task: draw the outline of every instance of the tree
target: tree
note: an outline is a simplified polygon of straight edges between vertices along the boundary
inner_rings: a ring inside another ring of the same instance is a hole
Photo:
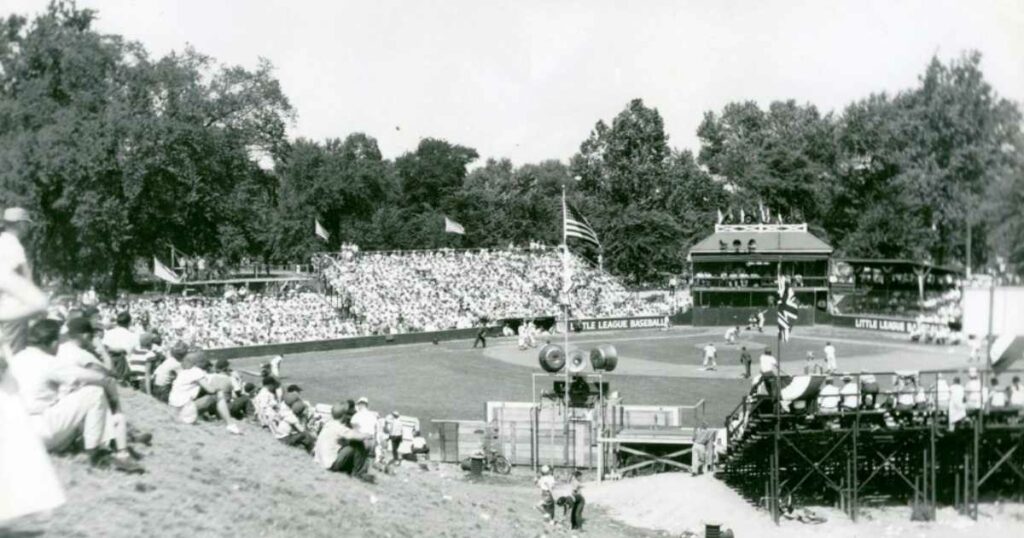
[[[444,210],[449,198],[462,187],[467,174],[467,166],[479,157],[474,149],[452,144],[440,139],[427,138],[421,141],[415,151],[399,157],[395,162],[395,169],[401,186],[404,205],[408,207],[416,206]]]

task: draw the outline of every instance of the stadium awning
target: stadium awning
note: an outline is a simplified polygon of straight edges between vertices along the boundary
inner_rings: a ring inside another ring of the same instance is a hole
[[[769,230],[731,231],[717,231],[701,241],[691,248],[690,254],[700,256],[704,255],[769,254],[819,254],[827,256],[833,252],[832,247],[806,230]],[[735,250],[738,245],[739,251]]]

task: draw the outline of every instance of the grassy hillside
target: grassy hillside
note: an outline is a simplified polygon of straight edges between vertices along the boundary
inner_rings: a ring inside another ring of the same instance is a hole
[[[218,422],[190,426],[176,422],[170,409],[142,394],[130,393],[123,398],[133,423],[155,435],[151,448],[142,447],[147,474],[130,476],[89,468],[80,457],[55,457],[55,464],[66,488],[69,502],[50,516],[21,520],[5,532],[16,536],[109,537],[161,536],[191,538],[203,536],[287,537],[390,536],[472,536],[531,537],[545,534],[570,536],[568,529],[545,526],[532,506],[539,499],[527,471],[509,477],[491,477],[477,484],[467,480],[460,471],[448,465],[425,471],[414,465],[405,465],[393,476],[379,476],[377,485],[369,485],[318,469],[301,450],[283,446],[257,427],[246,424],[243,436],[230,436]],[[586,535],[598,537],[645,536],[653,534],[620,525],[591,510]]]

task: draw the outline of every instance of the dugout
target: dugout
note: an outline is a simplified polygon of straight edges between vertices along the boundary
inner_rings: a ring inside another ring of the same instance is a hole
[[[775,317],[779,275],[787,277],[795,292],[800,309],[797,325],[831,321],[827,311],[829,262],[833,248],[807,230],[807,224],[717,224],[714,233],[691,248],[688,257],[692,278],[691,287],[693,298],[693,324],[701,326],[726,325],[746,325],[749,318],[761,312],[769,322]]]

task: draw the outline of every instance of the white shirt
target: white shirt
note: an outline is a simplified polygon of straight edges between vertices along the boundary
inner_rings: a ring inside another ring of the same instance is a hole
[[[187,368],[180,371],[172,384],[167,403],[173,407],[181,407],[187,404],[195,398],[199,393],[201,389],[201,382],[206,378],[207,374],[204,370],[198,367]]]
[[[313,457],[315,462],[325,469],[329,469],[334,463],[341,448],[340,442],[344,440],[355,436],[355,432],[337,420],[331,420],[326,422],[318,435],[316,442],[314,446]]]
[[[759,359],[760,365],[760,372],[763,374],[773,373],[776,372],[778,364],[777,360],[774,356],[766,354],[762,354]]]
[[[103,345],[109,350],[113,352],[122,352],[128,355],[140,346],[139,339],[139,335],[124,327],[117,326],[105,332],[102,341]]]
[[[830,345],[825,345],[824,350],[826,360],[831,361],[835,361],[836,357],[836,351],[834,346]]]
[[[23,247],[19,239],[13,233],[5,231],[0,234],[0,269],[9,270],[13,272],[18,272],[17,269],[22,266],[27,264],[27,258]]]
[[[60,369],[61,361],[54,356],[34,347],[27,347],[13,356],[9,362],[10,370],[18,385],[19,393],[27,411],[31,414],[40,414],[59,400],[60,381],[56,373]]]
[[[1024,406],[1024,386],[1015,385],[1011,385],[1009,389],[1010,395],[1009,401],[1010,405],[1015,406]]]
[[[1002,390],[995,389],[990,392],[988,398],[989,406],[994,408],[1005,407],[1007,403],[1006,391]]]
[[[856,382],[851,381],[844,384],[839,393],[843,396],[842,404],[844,408],[855,409],[859,406],[859,388]]]
[[[103,363],[92,353],[82,348],[75,341],[68,341],[59,345],[56,357],[62,361],[81,367],[87,367],[91,365],[96,365],[103,366]]]
[[[154,384],[157,386],[166,386],[171,383],[170,377],[172,372],[180,372],[182,368],[181,364],[177,359],[172,356],[167,356],[163,362],[157,367],[154,373]]]
[[[377,413],[371,411],[367,409],[363,409],[356,412],[351,421],[353,428],[360,433],[365,434],[376,435],[376,430],[378,419]]]
[[[715,357],[716,351],[715,347],[710,345],[704,347],[704,356],[706,359],[710,359]]]
[[[965,385],[965,401],[968,408],[972,409],[976,409],[980,408],[983,401],[981,381],[976,378],[970,378]]]
[[[819,393],[818,404],[820,409],[833,410],[838,407],[840,400],[840,389],[831,384],[825,384],[821,389]]]

